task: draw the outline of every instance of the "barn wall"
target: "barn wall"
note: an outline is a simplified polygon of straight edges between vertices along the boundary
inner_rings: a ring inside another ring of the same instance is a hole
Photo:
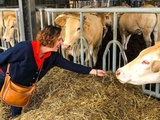
[[[40,5],[44,5],[49,6],[62,8],[65,7],[69,7],[69,0],[35,0],[35,3],[38,7]],[[0,0],[0,5],[3,6],[18,6],[18,0]]]
[[[108,0],[35,0],[36,7],[37,6],[48,6],[56,8],[69,8],[69,7],[73,8],[78,7],[80,8],[84,6],[93,5],[97,5],[102,7],[107,5],[106,4]],[[117,6],[127,4],[131,6],[132,7],[138,7],[144,4],[144,3],[146,4],[150,4],[155,5],[159,7],[160,5],[160,1],[158,0],[150,0],[152,1],[148,0],[110,0],[110,6]],[[18,0],[0,0],[0,6],[18,6]]]
[[[150,4],[158,6],[160,6],[160,1],[158,0],[151,0],[153,1],[145,0],[110,0],[110,6],[122,6],[126,4],[130,5],[132,7],[139,7],[145,4]],[[76,7],[80,8],[84,6],[95,5],[99,5],[97,6],[103,7],[107,5],[105,4],[109,1],[107,0],[71,0],[71,4],[75,4],[71,6],[74,7],[72,8]]]

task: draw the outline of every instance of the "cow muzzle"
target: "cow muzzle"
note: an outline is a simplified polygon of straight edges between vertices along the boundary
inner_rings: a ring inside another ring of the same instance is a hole
[[[121,68],[117,69],[117,70],[115,74],[116,74],[116,77],[122,84],[127,83],[131,80],[130,79],[131,76],[123,72]]]
[[[8,42],[10,41],[10,39],[4,38],[2,38],[3,41]]]
[[[116,71],[116,76],[118,79],[118,77],[121,73],[119,69]]]
[[[116,72],[116,77],[121,83],[120,79],[120,75],[122,74],[122,72],[119,68]]]
[[[68,45],[64,44],[63,43],[62,48],[66,50],[70,50],[71,49],[71,45]]]
[[[11,42],[9,41],[13,40],[13,37],[4,37],[3,35],[2,40],[6,42]]]

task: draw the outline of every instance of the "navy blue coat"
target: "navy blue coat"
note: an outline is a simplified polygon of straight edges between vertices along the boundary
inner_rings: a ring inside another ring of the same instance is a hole
[[[3,71],[6,72],[6,69],[9,62],[10,64],[10,74],[12,81],[18,84],[29,86],[35,83],[38,73],[38,67],[35,60],[32,46],[31,41],[24,41],[17,44],[13,47],[8,49],[4,52],[0,54],[0,69],[1,67]],[[74,62],[69,61],[64,58],[57,52],[51,52],[51,56],[45,59],[42,70],[39,76],[39,81],[52,67],[56,66],[72,71],[79,73],[85,74],[89,74],[92,68],[73,63]]]

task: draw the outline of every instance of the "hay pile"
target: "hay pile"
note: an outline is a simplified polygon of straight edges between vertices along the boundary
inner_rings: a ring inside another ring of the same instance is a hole
[[[142,92],[141,86],[136,86],[128,84],[122,85],[115,77],[113,72],[109,72],[107,77],[99,77],[91,75],[84,75],[72,72],[56,67],[50,71],[38,84],[37,89],[33,97],[29,106],[24,109],[22,115],[13,120],[158,120],[160,117],[160,105],[158,100],[154,98],[150,97],[146,95]],[[5,104],[0,103],[0,112],[1,110],[0,117],[3,120],[10,114],[10,108]]]

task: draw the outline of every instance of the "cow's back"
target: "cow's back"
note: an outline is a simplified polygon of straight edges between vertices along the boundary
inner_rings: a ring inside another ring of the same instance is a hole
[[[125,28],[125,30],[129,31],[129,32],[134,34],[134,33],[136,29],[140,29],[145,32],[146,31],[153,31],[154,28],[158,21],[158,18],[156,14],[152,14],[140,13],[125,13],[120,17],[119,24],[120,28],[121,26],[121,30]],[[146,5],[139,7],[141,8],[155,8],[155,6],[148,4]]]
[[[153,31],[154,28],[157,22],[157,18],[156,14],[150,14],[134,13],[124,13],[120,18],[119,22],[120,30],[125,30],[133,34],[135,34],[135,32],[137,29],[141,29],[141,31],[148,31],[146,30],[152,29],[149,31]]]

